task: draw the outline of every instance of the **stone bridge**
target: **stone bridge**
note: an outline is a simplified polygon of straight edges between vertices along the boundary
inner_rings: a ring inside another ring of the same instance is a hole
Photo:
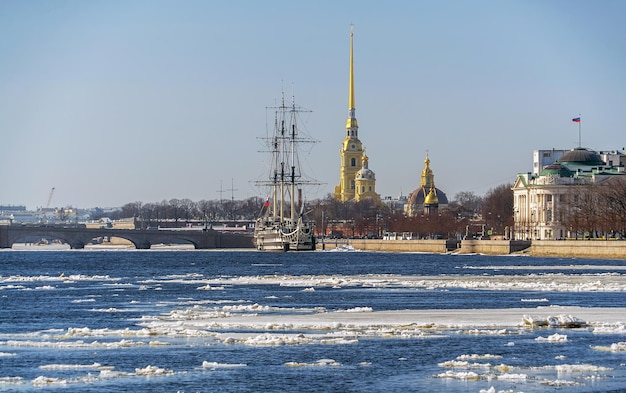
[[[92,243],[94,239],[106,237],[115,237],[125,239],[133,243],[137,249],[148,249],[154,244],[191,244],[197,249],[242,248],[254,248],[252,236],[248,234],[222,233],[212,229],[198,230],[166,230],[87,228],[76,225],[63,226],[41,224],[43,225],[14,225],[0,226],[0,248],[11,248],[14,243],[32,242],[32,239],[50,238],[59,240],[70,245],[71,249],[82,249],[87,244]]]

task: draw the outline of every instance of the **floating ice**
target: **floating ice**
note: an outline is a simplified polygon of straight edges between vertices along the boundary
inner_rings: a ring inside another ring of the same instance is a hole
[[[594,372],[609,371],[613,369],[611,368],[603,367],[590,364],[563,364],[561,365],[556,365],[555,370],[559,373],[575,373]]]
[[[207,285],[200,287],[196,288],[199,290],[209,290],[207,291],[216,290],[224,290],[224,287],[222,286],[212,286],[208,284]]]
[[[580,385],[579,383],[575,381],[562,380],[556,379],[558,380],[546,380],[541,383],[548,386],[556,387],[569,386],[576,386]]]
[[[437,364],[441,367],[456,368],[478,368],[487,367],[485,368],[491,367],[491,364],[487,363],[471,363],[467,361],[453,360],[450,361],[448,361]]]
[[[8,385],[17,385],[25,383],[22,377],[0,377],[0,387]]]
[[[362,312],[371,312],[374,310],[370,307],[355,307],[353,308],[344,310],[340,310],[337,312],[348,312],[346,313],[355,312],[355,313]]]
[[[43,376],[39,376],[32,381],[32,385],[35,386],[39,387],[49,385],[65,385],[67,384],[67,380],[58,378],[52,378]]]
[[[213,362],[203,361],[202,366],[203,369],[209,369],[213,370],[223,368],[233,368],[246,367],[247,365],[248,364],[238,363],[234,364]]]
[[[569,341],[567,335],[563,335],[556,333],[555,334],[545,337],[540,336],[535,339],[536,341],[543,342],[565,342]]]
[[[173,370],[170,370],[161,368],[154,366],[149,365],[144,368],[136,368],[135,371],[136,375],[146,376],[157,375],[170,375],[174,374]]]
[[[592,349],[601,351],[618,352],[626,352],[626,342],[616,342],[618,343],[614,343],[609,346],[592,346]]]
[[[528,377],[528,375],[523,373],[517,374],[512,374],[507,373],[497,376],[498,381],[499,380],[514,380],[512,381],[526,380]]]
[[[99,369],[101,366],[101,364],[93,362],[95,363],[87,365],[75,364],[58,364],[40,365],[39,368],[45,370],[68,370],[91,369]]]
[[[307,363],[291,362],[287,362],[283,365],[290,367],[337,367],[342,365],[341,363],[337,362],[333,359],[321,359],[313,363]]]
[[[523,321],[524,325],[530,326],[534,328],[539,327],[564,328],[578,328],[587,326],[587,322],[579,318],[569,315],[563,315],[543,317],[539,316],[527,315],[523,315]]]
[[[471,371],[467,372],[457,372],[449,370],[448,371],[436,375],[435,377],[437,378],[448,379],[471,380],[478,380],[482,377],[480,375],[476,373]]]
[[[478,354],[467,354],[465,355],[461,355],[456,358],[458,360],[466,360],[487,359],[498,359],[503,357],[501,355],[485,354],[482,355]]]
[[[353,246],[349,245],[343,245],[341,246],[327,250],[329,252],[356,252],[361,251],[356,249]]]
[[[523,299],[525,298],[521,299],[521,302],[548,302],[550,301],[546,298],[536,299]]]

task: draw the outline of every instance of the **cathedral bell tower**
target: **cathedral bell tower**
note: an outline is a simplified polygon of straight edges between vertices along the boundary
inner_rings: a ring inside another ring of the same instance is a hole
[[[336,200],[343,202],[356,198],[356,185],[355,180],[357,173],[362,167],[362,160],[364,155],[363,146],[358,137],[358,124],[355,114],[354,79],[353,56],[353,27],[351,25],[350,36],[349,84],[348,105],[348,117],[346,123],[346,134],[340,150],[340,183],[335,188],[334,196]]]

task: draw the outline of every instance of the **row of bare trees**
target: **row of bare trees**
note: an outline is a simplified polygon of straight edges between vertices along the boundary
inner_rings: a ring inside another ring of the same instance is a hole
[[[440,209],[437,215],[410,217],[405,216],[401,206],[368,200],[345,202],[339,202],[329,195],[325,198],[308,202],[305,213],[308,219],[315,221],[317,233],[329,235],[335,233],[341,236],[380,236],[385,232],[410,232],[421,238],[437,236],[446,238],[470,235],[486,228],[497,234],[504,234],[507,227],[513,227],[513,194],[510,184],[504,184],[489,190],[483,197],[471,192],[462,192],[457,194],[452,202]],[[626,238],[626,179],[614,178],[597,184],[577,187],[575,192],[567,196],[560,219],[574,237],[617,237]],[[214,222],[218,221],[253,220],[258,217],[263,207],[263,199],[256,197],[243,200],[203,200],[196,202],[186,199],[171,199],[156,203],[131,202],[108,217],[115,219],[134,217],[148,226],[168,221],[170,225],[181,225],[190,221]]]
[[[613,237],[626,238],[626,179],[615,177],[606,181],[594,184],[577,187],[576,192],[568,196],[566,203],[566,210],[562,220],[570,231],[571,236],[596,238],[605,237]]]
[[[339,202],[330,194],[326,198],[308,202],[305,207],[307,218],[315,222],[317,233],[330,235],[336,232],[341,236],[366,236],[377,237],[386,232],[409,232],[421,238],[430,237],[453,237],[466,234],[471,222],[476,222],[478,217],[484,217],[487,225],[497,230],[501,230],[512,222],[512,193],[509,185],[502,185],[488,192],[484,198],[472,192],[463,192],[456,195],[454,201],[439,210],[438,214],[429,216],[405,217],[401,204],[377,202],[368,199],[357,202]],[[196,202],[189,199],[171,199],[156,203],[131,202],[125,205],[119,210],[108,216],[112,219],[134,218],[141,222],[144,227],[161,225],[166,222],[171,226],[182,226],[190,221],[210,223],[220,221],[253,220],[258,217],[263,207],[263,202],[261,198],[254,197],[243,200],[203,200]]]
[[[258,216],[263,203],[260,198],[250,198],[245,200],[203,200],[196,202],[189,199],[171,199],[156,203],[147,203],[137,202],[127,203],[118,210],[109,215],[111,219],[134,218],[142,222],[147,226],[156,225],[165,221],[174,222],[175,227],[177,222],[200,221],[206,222],[223,221],[250,220]]]

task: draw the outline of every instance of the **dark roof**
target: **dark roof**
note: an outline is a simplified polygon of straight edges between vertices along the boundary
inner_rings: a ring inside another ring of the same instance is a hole
[[[408,204],[415,205],[420,205],[424,203],[425,196],[429,193],[424,194],[424,189],[420,187],[409,194],[407,201]],[[437,188],[435,188],[438,201],[440,205],[449,204],[447,196],[444,192]]]
[[[595,151],[584,148],[576,148],[565,153],[556,163],[575,165],[597,166],[606,165],[602,160],[599,154]]]

